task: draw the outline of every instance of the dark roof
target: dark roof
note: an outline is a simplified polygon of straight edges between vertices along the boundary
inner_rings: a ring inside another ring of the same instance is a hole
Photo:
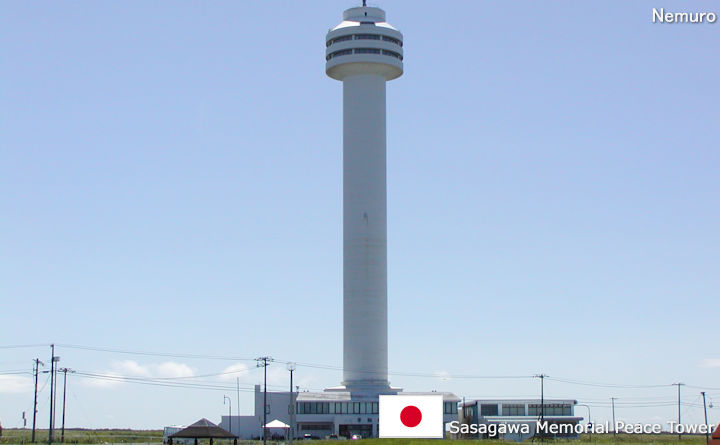
[[[236,438],[238,437],[212,423],[208,420],[204,418],[191,425],[169,436],[171,438]]]

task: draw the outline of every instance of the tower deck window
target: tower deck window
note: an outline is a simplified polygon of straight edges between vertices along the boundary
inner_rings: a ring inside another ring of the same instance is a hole
[[[346,41],[355,40],[380,40],[392,43],[402,47],[403,43],[401,40],[391,37],[383,35],[373,34],[351,34],[337,37],[326,42],[326,47],[329,47],[333,44]]]
[[[385,55],[389,56],[394,57],[400,60],[403,60],[403,56],[398,53],[392,51],[386,50],[382,50],[382,54]]]
[[[402,41],[399,40],[388,36],[384,36],[383,34],[382,39],[383,41],[387,41],[398,45],[402,47],[403,45]]]
[[[329,60],[335,57],[337,57],[345,55],[349,55],[353,53],[353,49],[347,49],[343,50],[337,51],[328,55],[327,54],[326,60]]]
[[[382,36],[375,34],[357,34],[356,36],[355,34],[355,39],[360,40],[380,40]]]
[[[358,48],[354,49],[354,54],[381,54],[381,50],[380,49],[372,48]]]
[[[345,35],[347,36],[342,36],[329,40],[326,42],[326,46],[328,47],[335,43],[346,41],[353,40],[353,35]]]

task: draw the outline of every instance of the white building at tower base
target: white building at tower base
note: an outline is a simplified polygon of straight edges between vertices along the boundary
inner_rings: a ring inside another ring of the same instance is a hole
[[[349,438],[356,434],[365,438],[378,436],[378,397],[359,397],[348,392],[331,390],[323,392],[308,392],[292,393],[296,400],[295,431],[294,437],[301,438],[308,435],[322,439],[332,435]],[[243,439],[256,439],[262,437],[263,407],[263,392],[260,385],[255,385],[255,414],[250,416],[222,416],[220,427],[233,433]],[[267,422],[277,419],[292,426],[290,411],[290,392],[267,392]],[[425,392],[401,392],[405,395],[430,395],[443,394],[443,421],[446,425],[458,419],[458,405],[460,398],[451,393]],[[268,429],[268,436],[276,434],[284,437],[285,431]]]

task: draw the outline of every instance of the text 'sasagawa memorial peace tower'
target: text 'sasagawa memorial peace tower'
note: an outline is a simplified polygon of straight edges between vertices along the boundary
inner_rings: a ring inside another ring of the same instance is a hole
[[[403,75],[402,34],[387,23],[383,9],[363,6],[349,9],[344,12],[342,22],[328,32],[326,40],[326,75],[343,82],[343,270],[344,280],[343,385],[353,393],[378,394],[390,391],[388,379],[387,298],[386,153],[386,82]]]

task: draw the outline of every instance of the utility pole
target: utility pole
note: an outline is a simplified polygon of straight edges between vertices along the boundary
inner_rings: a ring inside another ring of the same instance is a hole
[[[540,416],[540,424],[544,426],[544,379],[548,376],[542,373],[538,375],[533,376],[540,379],[541,383],[541,393]],[[542,434],[540,435],[541,441],[545,442],[544,441],[544,435]]]
[[[706,444],[709,444],[710,440],[709,435],[709,428],[707,414],[706,398],[706,394],[703,390],[703,392],[701,392],[703,399],[704,414],[706,430],[705,434],[706,436]]]
[[[236,409],[237,415],[239,416],[240,396],[240,392],[239,377],[236,377],[237,400]],[[240,423],[238,426],[238,435],[239,437],[240,427]]]
[[[616,426],[615,409],[615,402],[616,398],[615,397],[611,397],[612,407],[613,431],[613,434],[616,439],[617,434],[616,430]]]
[[[229,423],[229,433],[233,434],[232,433],[231,414],[232,413],[231,408],[231,399],[229,396],[225,395],[224,394],[223,404],[225,404],[225,400],[226,400],[228,401],[229,411],[228,419]]]
[[[66,399],[67,374],[69,372],[74,373],[75,371],[71,369],[67,368],[63,368],[58,370],[64,374],[63,391],[63,405],[62,416],[61,439],[64,444],[65,426]]]
[[[293,387],[293,372],[296,368],[296,364],[291,362],[287,364],[287,368],[290,372],[290,402],[289,406],[290,424],[289,435],[288,439],[289,445],[292,445],[293,441],[294,432],[295,426],[295,407]]]
[[[678,426],[680,425],[681,421],[681,386],[685,385],[684,384],[684,383],[677,382],[679,383],[674,383],[671,385],[677,386],[677,392],[678,414]],[[679,431],[678,434],[678,440],[681,440],[681,435]]]
[[[39,366],[41,363],[44,367],[44,363],[37,358],[33,361],[35,362],[34,367],[34,399],[33,420],[32,427],[31,442],[35,444],[36,426],[37,404],[37,392],[38,384]]]
[[[257,363],[257,367],[264,367],[264,380],[263,403],[263,423],[262,427],[263,433],[263,445],[267,445],[267,431],[266,427],[267,421],[267,369],[268,363],[272,362],[274,358],[267,356],[256,358]]]
[[[55,368],[56,358],[54,352],[54,344],[51,344],[51,359],[50,382],[50,404],[49,413],[50,411],[49,420],[48,444],[52,444],[53,440],[54,413],[54,382]]]

